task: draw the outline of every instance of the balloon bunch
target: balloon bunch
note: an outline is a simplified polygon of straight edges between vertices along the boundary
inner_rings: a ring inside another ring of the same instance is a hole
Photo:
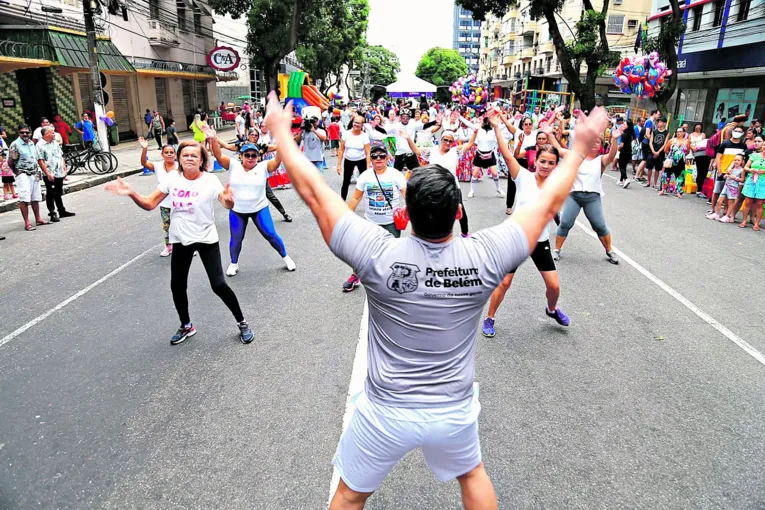
[[[115,123],[113,119],[114,117],[114,113],[113,111],[109,111],[104,115],[98,118],[104,122],[107,127],[112,127]]]
[[[452,84],[449,89],[452,94],[452,100],[468,107],[476,109],[481,109],[485,107],[488,101],[489,93],[487,87],[483,86],[479,83],[474,75],[460,78]]]
[[[641,56],[625,57],[621,62],[612,77],[615,85],[625,94],[634,94],[641,98],[652,97],[660,90],[666,78],[672,75],[672,71],[667,68],[657,52],[652,52],[647,57]]]

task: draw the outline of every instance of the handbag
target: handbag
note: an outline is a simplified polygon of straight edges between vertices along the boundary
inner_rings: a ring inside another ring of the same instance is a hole
[[[390,200],[384,190],[382,186],[376,171],[375,172],[373,168],[372,171],[376,178],[380,191],[384,197],[389,206],[393,211],[394,226],[398,230],[402,231],[406,229],[409,220],[406,214],[404,209],[398,208],[394,208]]]
[[[672,158],[671,157],[667,157],[664,161],[662,167],[665,169],[669,169],[673,167],[674,163]]]

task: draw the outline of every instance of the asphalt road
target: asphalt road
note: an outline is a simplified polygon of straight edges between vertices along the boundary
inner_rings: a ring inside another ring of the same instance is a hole
[[[64,197],[76,217],[26,233],[17,210],[0,215],[0,289],[0,489],[0,508],[217,508],[324,509],[333,475],[331,460],[341,432],[365,297],[363,290],[347,295],[339,291],[350,270],[329,253],[309,212],[292,190],[275,191],[295,221],[285,224],[273,208],[276,226],[299,270],[287,273],[279,257],[253,228],[245,242],[238,275],[230,281],[257,336],[249,347],[239,343],[233,318],[211,291],[200,262],[194,263],[189,284],[190,310],[199,334],[178,347],[168,345],[178,322],[169,291],[169,259],[161,259],[160,213],[141,211],[130,202],[95,188]],[[544,316],[544,286],[530,261],[520,269],[497,318],[497,337],[478,339],[477,368],[483,410],[480,420],[483,455],[503,508],[765,508],[765,366],[756,356],[765,351],[765,272],[760,261],[765,251],[765,234],[704,220],[705,204],[695,197],[665,198],[637,186],[624,191],[608,176],[604,202],[615,245],[640,267],[607,264],[600,243],[579,227],[572,230],[559,265],[562,287],[561,307],[573,321],[565,330]],[[441,484],[430,474],[420,453],[413,452],[394,469],[367,507],[373,509],[460,508],[457,482]],[[473,231],[504,221],[504,200],[496,197],[491,182],[482,182],[467,207]],[[127,180],[142,192],[154,187],[153,177],[132,176]],[[217,222],[223,248],[229,237],[225,211],[219,208]],[[326,179],[339,190],[340,179],[332,170]]]

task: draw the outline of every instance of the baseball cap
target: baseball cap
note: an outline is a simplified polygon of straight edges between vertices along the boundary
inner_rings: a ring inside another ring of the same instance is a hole
[[[254,151],[258,153],[260,153],[260,149],[258,145],[250,143],[246,143],[240,148],[240,152],[243,153],[247,151]]]
[[[411,116],[411,112],[410,109],[406,108],[402,108],[399,114],[399,115],[403,116],[404,115]]]
[[[381,141],[377,140],[374,140],[370,142],[370,153],[375,152],[383,152],[387,154],[388,152],[387,146]]]

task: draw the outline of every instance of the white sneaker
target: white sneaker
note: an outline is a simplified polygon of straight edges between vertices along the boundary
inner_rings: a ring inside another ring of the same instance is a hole
[[[160,254],[161,257],[167,257],[171,255],[172,253],[172,245],[166,245]]]
[[[505,197],[505,193],[500,189],[497,189],[497,193],[499,197]]]
[[[231,263],[228,267],[226,274],[228,276],[234,276],[238,273],[239,269],[238,264],[235,264]]]
[[[295,271],[296,269],[296,265],[292,259],[288,256],[286,256],[282,258],[286,265],[286,269],[289,271]]]
[[[631,181],[628,179],[626,179],[623,184],[622,186],[625,190],[626,189],[628,188]]]
[[[471,189],[468,194],[468,198],[473,198],[474,196],[474,191]]]

